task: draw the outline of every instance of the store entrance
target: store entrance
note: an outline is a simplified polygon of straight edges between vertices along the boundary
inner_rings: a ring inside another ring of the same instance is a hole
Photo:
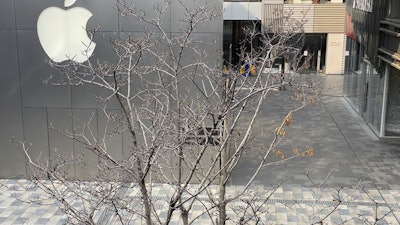
[[[223,53],[224,63],[227,64],[231,63],[233,65],[239,65],[242,63],[240,58],[241,50],[241,46],[246,37],[245,30],[248,29],[252,30],[254,28],[259,32],[261,32],[261,21],[255,20],[224,20],[223,48]],[[262,44],[260,40],[254,39],[252,44],[254,48]],[[250,46],[246,46],[246,49],[250,49]]]
[[[305,43],[303,50],[307,52],[307,54],[312,54],[312,56],[306,69],[305,72],[315,73],[316,72],[323,72],[325,66],[326,44],[327,34],[306,34]]]

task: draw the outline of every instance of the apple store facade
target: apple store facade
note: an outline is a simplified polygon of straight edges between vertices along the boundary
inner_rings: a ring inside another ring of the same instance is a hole
[[[88,31],[99,27],[93,40],[91,59],[103,61],[113,60],[114,53],[109,40],[122,35],[126,32],[141,34],[146,27],[143,23],[136,22],[133,17],[119,15],[116,9],[116,1],[104,0],[57,0],[1,0],[0,5],[0,69],[0,178],[12,178],[27,177],[31,174],[25,155],[10,140],[24,140],[32,145],[29,150],[32,156],[52,157],[54,150],[64,155],[78,155],[84,150],[80,146],[56,132],[50,126],[58,127],[62,129],[74,127],[75,118],[85,121],[94,115],[96,122],[94,126],[99,127],[103,126],[99,115],[103,105],[95,101],[95,89],[81,86],[55,85],[48,84],[47,79],[58,72],[51,67],[48,62],[50,58],[61,61],[65,55],[74,54],[74,43],[86,43],[87,32],[80,32],[85,25]],[[218,49],[222,49],[223,21],[222,15],[205,28],[197,30],[195,35],[207,41],[216,41]],[[165,17],[165,24],[170,33],[179,32],[178,20],[184,16],[177,4],[173,1]],[[84,169],[73,168],[73,176],[79,178],[96,172],[97,158],[93,157],[88,160],[88,167]],[[123,135],[113,143],[114,154],[122,156],[125,147]],[[153,6],[157,3],[163,3],[163,0],[138,1],[143,10],[154,13]],[[222,10],[223,1],[210,0],[209,2]],[[209,56],[215,59],[221,56],[214,47],[214,55]],[[118,110],[118,104],[108,106],[108,110]],[[204,1],[186,1],[191,5]],[[83,61],[86,59],[77,57],[76,61]]]

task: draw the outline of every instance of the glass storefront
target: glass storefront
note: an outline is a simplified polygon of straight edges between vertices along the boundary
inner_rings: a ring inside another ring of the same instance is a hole
[[[305,38],[305,42],[304,46],[302,50],[303,52],[307,50],[309,55],[310,53],[312,57],[311,58],[308,67],[305,71],[310,73],[315,72],[320,72],[316,70],[322,70],[325,66],[326,60],[325,55],[326,57],[326,44],[327,34],[324,34],[315,33],[311,34],[306,34]]]
[[[343,94],[352,106],[365,120],[373,131],[379,136],[380,135],[382,116],[384,93],[385,79],[384,74],[379,74],[369,61],[362,58],[363,54],[363,50],[359,43],[351,39],[347,39],[347,53],[344,79]],[[398,76],[398,83],[393,82],[393,85],[400,87],[400,76]],[[391,114],[392,119],[387,120],[387,122],[396,120]],[[398,90],[397,97],[400,101],[400,93]],[[393,93],[389,98],[393,98],[396,93]],[[385,136],[392,136],[387,131]],[[391,105],[396,105],[399,101],[395,103],[392,101]],[[397,108],[397,109],[399,113],[400,108]],[[400,107],[399,103],[396,107]],[[398,121],[400,121],[400,117],[399,115]]]
[[[399,39],[395,32],[399,25],[400,13],[399,8],[400,4],[400,0],[390,0],[386,1],[378,1],[374,2],[374,9],[382,9],[369,13],[358,10],[351,9],[351,4],[347,4],[347,26],[346,34],[349,35],[347,39],[345,69],[343,89],[343,93],[349,103],[366,122],[373,131],[381,138],[400,138],[400,69],[396,55],[399,51]],[[379,24],[379,27],[374,25]]]
[[[361,51],[360,44],[352,39],[348,38],[346,44],[347,42],[347,48],[348,55],[346,58],[346,67],[344,81],[344,94],[347,98],[356,111],[359,112],[362,81],[362,73],[361,66],[362,62],[361,57],[362,56]]]

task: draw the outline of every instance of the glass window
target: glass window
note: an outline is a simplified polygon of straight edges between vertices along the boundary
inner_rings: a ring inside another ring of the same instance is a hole
[[[377,70],[373,69],[369,84],[368,109],[369,110],[368,115],[367,121],[373,129],[375,132],[379,134],[380,126],[381,126],[382,108],[383,99],[384,81],[384,77],[382,77],[378,74]]]
[[[358,111],[360,104],[360,97],[362,85],[362,69],[361,71],[362,65],[362,49],[359,43],[350,39],[347,40],[351,40],[351,45],[347,47],[349,47],[348,66],[346,78],[345,77],[346,82],[345,95],[349,100],[352,106]]]
[[[400,1],[398,0],[390,0],[389,3],[389,10],[388,14],[390,18],[399,19],[400,19]]]
[[[395,67],[390,67],[389,87],[387,99],[386,120],[386,130],[385,135],[388,136],[400,136],[400,80],[400,71],[394,68]]]

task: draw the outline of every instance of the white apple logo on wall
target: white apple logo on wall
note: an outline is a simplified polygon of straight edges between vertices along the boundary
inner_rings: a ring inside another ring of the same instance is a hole
[[[91,12],[84,8],[80,7],[76,7],[64,10],[56,7],[49,7],[42,11],[37,22],[37,29],[39,40],[46,54],[55,62],[62,62],[66,60],[71,60],[80,63],[85,62],[92,54],[96,45],[88,36],[86,30],[86,25],[92,14]],[[75,3],[77,0],[64,0],[64,6],[68,7]]]

